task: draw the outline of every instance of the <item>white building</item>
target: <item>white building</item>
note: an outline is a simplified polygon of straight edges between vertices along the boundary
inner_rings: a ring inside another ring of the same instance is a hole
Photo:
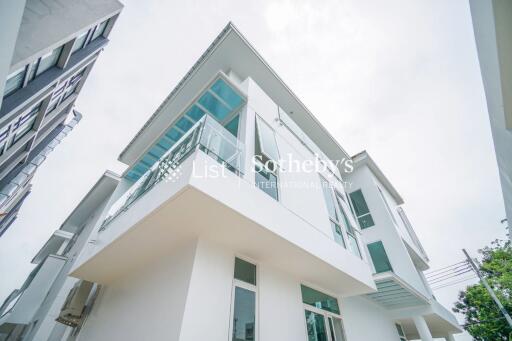
[[[496,154],[504,200],[508,226],[512,225],[512,158],[509,151],[512,146],[512,65],[510,61],[512,57],[512,2],[505,0],[469,0],[483,83],[485,91],[491,128]],[[508,236],[512,238],[512,233]]]
[[[231,23],[225,28],[120,155],[119,160],[129,166],[111,193],[96,200],[97,206],[86,205],[89,212],[99,212],[86,223],[81,235],[89,237],[77,259],[73,258],[69,273],[75,279],[65,278],[67,272],[59,273],[60,282],[49,286],[60,298],[41,303],[50,318],[42,316],[45,334],[36,340],[254,340],[377,341],[429,340],[439,337],[453,340],[452,335],[461,331],[453,315],[436,302],[422,273],[428,266],[428,259],[402,209],[402,199],[365,151],[351,158],[306,108]],[[37,324],[32,314],[25,325]],[[19,302],[9,307],[14,313]],[[5,303],[2,314],[9,316]]]

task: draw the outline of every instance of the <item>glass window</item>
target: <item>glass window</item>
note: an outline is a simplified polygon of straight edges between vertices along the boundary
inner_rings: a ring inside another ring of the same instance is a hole
[[[382,242],[378,241],[367,245],[371,258],[375,268],[376,273],[380,273],[389,271],[393,271]]]
[[[329,341],[327,335],[324,317],[323,315],[306,310],[305,309],[305,313],[306,323],[307,329],[308,341]]]
[[[399,324],[395,324],[395,326],[399,335],[400,339],[400,341],[407,341],[406,336],[405,338],[405,334],[401,325]]]
[[[185,117],[183,116],[177,121],[176,126],[180,129],[185,132],[189,130],[193,125],[193,123]]]
[[[56,65],[60,56],[63,46],[60,46],[49,53],[41,57],[35,75],[36,77],[52,67]]]
[[[256,295],[254,291],[239,287],[235,287],[234,296],[234,303],[232,325],[232,341],[255,341],[255,322]]]
[[[79,50],[83,48],[88,35],[89,31],[86,31],[81,34],[76,38],[72,48],[71,53],[72,54]]]
[[[341,228],[339,225],[331,220],[332,221],[330,221],[334,236],[334,240],[339,244],[340,244],[344,247],[346,247]]]
[[[364,229],[375,225],[364,197],[361,190],[357,190],[349,194],[360,226]]]
[[[257,149],[257,154],[262,154],[269,159],[275,161],[275,162],[279,161],[279,154],[275,137],[274,130],[261,119],[262,118],[257,117],[256,121],[257,141],[256,139]]]
[[[227,104],[233,109],[241,105],[242,101],[242,97],[240,96],[229,86],[226,83],[223,79],[219,79],[211,86],[211,90],[223,100]]]
[[[91,42],[92,41],[96,39],[100,36],[103,35],[104,32],[108,22],[108,20],[106,20],[97,26],[91,38]]]
[[[343,341],[345,340],[343,327],[341,319],[331,316],[329,318],[328,316],[329,331],[331,338],[332,341]]]
[[[15,132],[15,133],[12,144],[16,143],[18,141],[26,135],[32,128],[35,122],[36,116],[32,116],[32,117],[22,124]]]
[[[237,258],[235,258],[235,263],[234,278],[248,283],[254,285],[256,285],[256,266],[244,260]]]
[[[26,67],[24,67],[18,70],[17,70],[9,75],[5,84],[4,92],[3,97],[7,96],[13,93],[22,87],[24,79],[26,72]]]
[[[337,222],[338,221],[338,217],[335,206],[334,199],[332,196],[332,191],[330,183],[324,178],[320,175],[321,182],[324,198],[327,208],[329,215],[329,217]]]
[[[264,165],[258,162],[256,166],[255,175],[255,181],[256,187],[260,188],[264,192],[276,200],[278,199],[277,176],[269,170],[264,167]]]
[[[349,250],[355,255],[361,258],[361,254],[358,243],[356,235],[356,231],[353,226],[347,214],[346,204],[341,194],[337,192],[335,192],[336,199],[338,206],[340,214],[342,218],[347,236],[349,246]]]
[[[227,117],[231,110],[223,104],[213,95],[208,91],[197,101],[210,113],[219,121],[223,121]]]
[[[230,122],[226,124],[225,128],[234,136],[237,137],[238,132],[239,120],[239,115],[236,115]]]
[[[333,297],[316,290],[308,287],[304,285],[301,285],[301,290],[303,303],[329,312],[334,313],[339,315],[340,311],[337,299]]]
[[[196,122],[197,121],[202,118],[205,114],[205,112],[197,106],[195,105],[193,105],[186,114],[186,115],[194,121]]]

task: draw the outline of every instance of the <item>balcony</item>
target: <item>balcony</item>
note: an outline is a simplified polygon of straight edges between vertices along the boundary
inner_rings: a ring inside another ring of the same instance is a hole
[[[371,292],[375,289],[369,267],[361,260],[259,189],[254,184],[254,179],[244,172],[244,145],[214,119],[207,115],[198,122],[112,205],[102,225],[90,254],[71,270],[71,276],[106,285],[169,253],[176,247],[191,240],[206,239],[224,246],[235,253],[240,253],[282,269],[305,281],[317,284],[334,293],[347,296]]]
[[[65,264],[67,258],[55,255],[50,255],[36,267],[29,276],[21,288],[16,290],[6,299],[1,308],[0,315],[0,333],[7,333],[17,325],[24,325],[30,323],[38,309],[41,305],[46,297],[53,283]]]

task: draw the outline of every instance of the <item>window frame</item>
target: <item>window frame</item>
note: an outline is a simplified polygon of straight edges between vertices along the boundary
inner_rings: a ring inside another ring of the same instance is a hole
[[[254,317],[255,315],[254,324],[254,341],[258,341],[259,335],[259,306],[258,302],[259,298],[258,292],[259,274],[259,265],[252,260],[242,256],[236,255],[233,259],[233,280],[231,292],[231,304],[230,309],[229,328],[228,341],[234,341],[233,336],[233,330],[234,326],[233,322],[234,318],[235,300],[235,295],[237,287],[250,291],[254,293],[255,306]],[[236,257],[255,266],[256,268],[256,285],[234,278],[235,262]]]
[[[353,226],[348,214],[349,213],[344,206],[345,205],[350,209],[350,207],[345,200],[344,197],[338,190],[334,189],[334,197],[335,199],[343,219],[342,219],[346,225],[344,229],[346,234],[347,246],[348,244],[347,250],[348,249],[357,256],[362,259],[362,255],[360,241],[358,237],[357,233],[361,233],[356,226]],[[358,250],[352,250],[352,245],[350,242],[350,236],[355,240],[355,245]],[[353,219],[356,221],[358,219]]]
[[[373,268],[375,270],[375,274],[378,274],[388,272],[394,272],[393,267],[390,260],[383,242],[381,241],[383,240],[376,240],[376,241],[366,244],[366,247],[368,251],[369,257],[371,259]],[[369,247],[371,244],[378,244],[379,242],[381,246],[382,244],[382,250],[383,250],[386,257],[389,268],[388,270],[382,271],[378,271],[375,265],[375,262],[372,256],[372,254]]]
[[[258,115],[256,115],[256,122],[255,127],[257,140],[259,147],[259,152],[267,159],[273,162],[276,169],[279,164],[280,155],[278,145],[277,143],[275,130],[264,120]],[[275,148],[277,159],[276,159],[267,151],[265,151],[264,144],[261,142],[266,141],[262,137],[261,129],[260,124],[268,129],[272,134],[272,141],[271,141]],[[259,155],[256,151],[256,149],[254,154]],[[265,159],[263,163],[265,163]]]
[[[342,310],[338,297],[317,289],[315,287],[301,282],[299,286],[305,286],[320,292],[324,294],[332,297],[336,299],[340,312],[339,314],[322,309],[308,304],[303,302],[302,293],[301,296],[301,301],[303,305],[304,313],[304,322],[305,340],[308,340],[307,323],[305,316],[305,312],[308,311],[323,316],[324,326],[327,336],[327,341],[345,341],[347,340],[343,321]],[[332,340],[328,321],[329,318],[336,318],[340,320],[342,329],[342,340]]]
[[[376,226],[376,224],[372,214],[369,206],[362,190],[362,188],[359,188],[349,193],[349,198],[352,205],[354,214],[356,218],[356,220],[358,224],[361,229],[372,228],[370,227]],[[353,193],[357,192],[361,192],[361,195],[368,210],[368,212],[358,216],[356,208],[356,206],[353,201],[352,196]],[[370,216],[371,220],[372,220],[373,224],[369,226],[363,227],[360,221],[361,218],[368,217],[366,216]]]
[[[3,98],[5,98],[14,93],[18,90],[22,88],[23,88],[24,83],[25,79],[27,76],[27,65],[25,65],[9,74],[6,79],[4,85],[4,93],[2,94]],[[5,88],[9,80],[13,79],[16,76],[20,75],[21,74],[22,74],[21,81],[16,87],[11,89],[9,92],[5,92]]]

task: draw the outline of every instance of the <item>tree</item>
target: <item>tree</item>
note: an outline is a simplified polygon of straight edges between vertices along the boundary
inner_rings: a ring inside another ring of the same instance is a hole
[[[465,323],[463,327],[467,331],[478,341],[502,341],[512,340],[512,330],[483,285],[479,283],[474,285],[468,286],[465,291],[459,292],[458,300],[455,304],[453,311],[465,315]],[[512,247],[510,241],[505,242],[496,240],[490,246],[478,251],[482,256],[481,274],[486,278],[489,284],[493,289],[507,311],[512,313]]]

